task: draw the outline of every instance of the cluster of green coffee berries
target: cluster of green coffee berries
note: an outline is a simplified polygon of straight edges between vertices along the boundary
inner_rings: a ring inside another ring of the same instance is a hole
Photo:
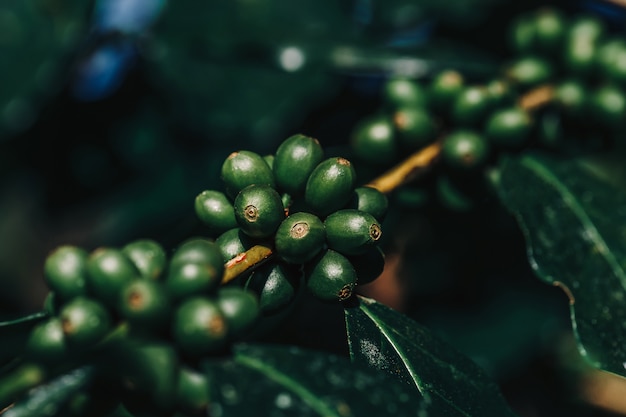
[[[463,194],[460,190],[475,173],[479,174],[503,152],[516,152],[532,146],[567,153],[601,149],[615,142],[614,133],[626,126],[626,96],[622,88],[626,83],[626,41],[610,36],[600,20],[590,16],[568,17],[554,9],[544,8],[519,17],[511,27],[512,58],[506,60],[494,79],[468,85],[462,73],[452,69],[442,71],[429,78],[418,80],[393,75],[381,88],[381,107],[377,113],[368,116],[354,126],[351,137],[352,150],[358,159],[375,167],[383,168],[399,161],[402,156],[439,141],[441,147],[440,159],[445,170],[440,170],[435,187],[438,196],[450,202],[455,199],[458,207],[471,207],[471,202],[462,203]]]
[[[343,301],[351,296],[356,285],[371,282],[382,272],[385,257],[377,245],[382,233],[380,224],[387,210],[387,197],[373,187],[356,187],[356,174],[351,162],[339,156],[325,158],[323,149],[316,139],[297,133],[283,141],[273,155],[262,156],[254,152],[243,150],[230,154],[223,163],[221,173],[224,190],[205,190],[196,197],[195,208],[198,217],[207,226],[228,265],[242,261],[246,251],[258,244],[270,248],[274,258],[243,277],[243,286],[258,295],[261,312],[270,314],[287,306],[294,300],[300,288],[306,288],[319,299],[330,301]]]
[[[203,407],[190,401],[171,394],[166,402],[162,393],[151,391],[153,383],[149,381],[137,388],[136,375],[157,374],[152,368],[156,357],[160,366],[167,370],[169,390],[172,386],[194,382],[205,385],[202,375],[190,366],[197,359],[224,352],[231,342],[240,340],[257,320],[260,311],[257,296],[237,286],[220,286],[224,269],[224,261],[217,245],[212,240],[198,237],[189,239],[176,248],[169,260],[163,248],[153,240],[143,239],[132,242],[121,248],[101,247],[89,253],[82,248],[67,245],[59,247],[47,257],[44,268],[46,282],[51,290],[45,306],[51,315],[32,330],[26,345],[26,357],[53,373],[65,364],[93,358],[98,362],[110,360],[117,365],[114,378],[124,389],[119,394],[133,400],[138,389],[155,398],[150,401],[165,401],[167,407],[185,409]],[[161,382],[163,377],[160,373],[154,379]],[[129,361],[133,366],[118,366]]]

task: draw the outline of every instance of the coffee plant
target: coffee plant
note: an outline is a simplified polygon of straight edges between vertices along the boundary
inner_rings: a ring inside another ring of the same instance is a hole
[[[0,55],[4,76],[0,90],[0,188],[6,196],[0,203],[0,277],[3,289],[0,328],[0,416],[139,416],[429,416],[609,416],[626,414],[626,204],[624,159],[626,127],[626,4],[618,0],[513,4],[500,0],[434,1],[193,2],[189,0],[7,0],[0,4]]]

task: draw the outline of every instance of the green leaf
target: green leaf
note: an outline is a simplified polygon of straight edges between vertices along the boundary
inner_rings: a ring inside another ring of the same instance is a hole
[[[384,373],[351,363],[348,359],[330,354],[293,347],[258,345],[237,345],[235,349],[233,360],[207,362],[206,369],[209,377],[214,383],[210,414],[229,416],[249,415],[280,416],[366,417],[373,416],[412,416],[435,417],[438,414],[423,414],[424,403],[420,395],[404,385],[390,378]]]
[[[421,393],[426,401],[428,412],[439,415],[454,416],[515,416],[501,395],[497,385],[478,365],[408,317],[374,300],[358,296],[358,304],[345,308],[349,347],[352,359],[356,363],[362,363],[389,373]]]
[[[27,396],[17,401],[13,406],[3,413],[3,417],[31,417],[54,416],[63,404],[70,399],[71,396],[83,388],[90,381],[93,374],[93,368],[89,367],[82,367],[60,376],[43,385],[37,387],[31,390]]]
[[[572,325],[579,344],[580,353],[593,366],[626,377],[626,195],[624,191],[576,160],[565,160],[539,155],[524,155],[505,160],[502,164],[496,186],[505,205],[516,217],[526,238],[530,264],[540,279],[563,289],[570,299]]]
[[[39,323],[49,316],[46,312],[38,312],[30,315],[0,321],[0,340],[2,340],[2,349],[0,349],[0,366],[4,365],[19,355],[22,351],[29,335],[31,330]]]

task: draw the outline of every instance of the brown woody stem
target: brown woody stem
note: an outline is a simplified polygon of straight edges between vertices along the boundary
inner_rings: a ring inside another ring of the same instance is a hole
[[[233,280],[240,275],[247,271],[260,265],[272,256],[273,250],[271,247],[263,245],[257,245],[240,254],[225,264],[225,271],[221,283],[223,285]]]
[[[399,186],[412,180],[432,165],[437,159],[441,151],[441,142],[438,141],[416,152],[400,163],[382,175],[365,185],[377,189],[381,192],[386,194],[391,192]]]
[[[528,92],[521,97],[518,101],[518,105],[522,108],[530,112],[537,110],[542,107],[549,103],[554,99],[555,93],[554,87],[551,85],[542,85]]]

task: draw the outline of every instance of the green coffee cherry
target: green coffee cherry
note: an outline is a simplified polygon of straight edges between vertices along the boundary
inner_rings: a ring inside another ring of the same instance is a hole
[[[530,114],[521,108],[515,107],[502,109],[495,112],[491,115],[487,122],[485,130],[485,134],[487,138],[493,145],[503,147],[518,147],[527,142],[531,132],[533,123]]]
[[[472,170],[483,165],[487,161],[489,154],[489,146],[486,140],[474,131],[468,130],[458,130],[449,134],[444,140],[442,146],[442,160],[450,167],[460,170]]]
[[[488,97],[492,107],[505,106],[510,105],[514,103],[516,97],[513,93],[511,86],[505,82],[501,80],[496,79],[489,82],[485,87]]]
[[[237,227],[229,230],[220,235],[215,242],[217,245],[225,262],[227,262],[254,246],[254,243],[249,236],[244,233],[241,229]]]
[[[201,373],[191,368],[184,366],[180,368],[178,375],[178,381],[176,385],[176,408],[185,414],[192,415],[207,415],[207,410],[210,400],[210,385],[208,380],[204,373]]]
[[[507,72],[508,77],[515,83],[519,85],[523,89],[532,88],[549,81],[552,76],[553,70],[550,64],[545,60],[535,57],[528,57],[517,60],[508,67]]]
[[[447,113],[458,96],[464,88],[464,81],[463,77],[459,72],[452,70],[447,70],[441,72],[435,76],[429,87],[429,102],[433,109],[439,112]]]
[[[99,341],[108,333],[112,326],[111,318],[109,314],[101,304],[91,299],[81,296],[79,296],[67,303],[60,311],[59,316],[65,339],[69,347],[81,349],[88,347]]]
[[[385,262],[385,255],[378,245],[370,248],[364,253],[360,255],[355,255],[347,257],[354,268],[356,272],[358,285],[365,285],[372,282],[383,273]]]
[[[186,240],[176,249],[171,259],[170,264],[183,263],[201,263],[211,266],[215,271],[215,276],[222,277],[224,270],[224,263],[226,262],[222,255],[220,247],[217,243],[211,240],[202,238],[195,237]]]
[[[243,232],[252,237],[260,239],[269,237],[274,234],[279,225],[285,217],[284,209],[280,195],[273,188],[266,186],[253,184],[241,190],[235,199],[234,206],[236,220]]]
[[[86,251],[78,247],[66,245],[57,248],[47,257],[44,266],[44,277],[49,288],[56,293],[59,299],[64,300],[68,300],[86,293],[86,267],[88,255]]]
[[[626,114],[626,98],[621,90],[614,86],[605,85],[592,92],[590,98],[590,106],[594,120],[604,126],[610,129],[616,129],[624,126],[624,117]]]
[[[234,152],[229,155],[223,164],[221,171],[221,177],[225,185],[226,192],[233,200],[239,191],[252,184],[263,185],[274,188],[275,184],[274,175],[265,160],[259,155],[253,152],[243,150],[238,152]]]
[[[176,310],[174,314],[172,332],[175,342],[185,354],[196,357],[208,354],[222,347],[226,340],[228,332],[227,324],[223,314],[215,301],[202,297],[193,297],[183,302]]]
[[[356,178],[356,173],[351,163],[346,159],[339,157],[333,157],[325,160],[318,165],[313,171],[308,179],[305,191],[305,202],[313,211],[321,217],[323,217],[345,206],[349,201],[352,195]]]
[[[276,152],[273,169],[277,184],[280,189],[293,196],[300,195],[304,193],[307,181],[309,176],[314,169],[323,159],[323,150],[320,144],[316,139],[301,134],[297,134],[290,137],[280,144]]]
[[[162,283],[145,280],[140,280],[129,283],[122,291],[120,299],[119,310],[120,316],[131,324],[139,329],[155,329],[161,326],[169,316],[170,310],[170,299]]]
[[[347,208],[356,209],[370,214],[381,223],[384,219],[388,208],[388,200],[387,196],[376,189],[368,186],[364,186],[355,188],[352,198]]]
[[[53,364],[58,361],[63,359],[67,353],[67,348],[61,320],[56,317],[52,317],[47,320],[38,324],[32,329],[26,344],[25,349],[28,357],[37,362],[45,364]]]
[[[354,128],[350,138],[351,145],[357,157],[366,162],[375,165],[386,165],[392,162],[397,156],[397,144],[394,135],[394,130],[391,119],[386,115],[375,115],[361,120]]]
[[[205,226],[208,226],[211,233],[219,234],[229,229],[236,227],[237,223],[235,218],[233,205],[224,193],[212,190],[205,190],[195,197],[195,213]]]
[[[472,86],[464,89],[456,98],[453,104],[452,111],[452,118],[453,122],[460,126],[476,126],[482,123],[490,108],[491,104],[491,100],[486,88]]]
[[[527,14],[522,14],[514,19],[509,28],[510,29],[509,36],[509,42],[513,50],[519,54],[524,54],[532,52],[535,42],[535,27],[533,19]]]
[[[436,126],[431,115],[424,108],[400,107],[393,115],[392,121],[395,129],[395,135],[400,146],[409,150],[416,150],[434,141],[436,137]]]
[[[588,93],[583,84],[575,80],[567,80],[558,85],[555,91],[555,100],[564,114],[573,119],[585,117],[588,110]]]
[[[257,294],[259,301],[260,313],[266,316],[272,315],[284,310],[295,298],[300,287],[300,273],[295,267],[278,262],[278,263],[271,262],[263,265],[256,269],[247,280],[244,288]]]
[[[566,36],[571,39],[575,38],[588,40],[594,42],[596,42],[602,39],[605,33],[605,27],[601,20],[590,15],[586,15],[578,18],[571,23]]]
[[[313,295],[322,300],[327,301],[342,301],[348,299],[352,294],[357,281],[355,269],[346,257],[335,251],[328,249],[305,267],[305,277],[308,289]]]
[[[172,264],[169,269],[165,283],[169,296],[174,300],[179,300],[200,294],[209,294],[215,290],[219,285],[223,275],[213,265],[202,262],[178,262]]]
[[[382,235],[382,230],[380,225],[376,219],[368,213],[359,210],[349,209],[343,209],[329,215],[324,222],[328,247],[345,255],[355,255],[363,253],[376,244]]]
[[[325,232],[324,225],[318,217],[312,214],[303,212],[297,212],[289,216],[282,221],[276,232],[275,239],[275,248],[278,258],[290,264],[301,264],[307,262],[317,255],[322,249],[325,243]]]
[[[223,287],[219,289],[217,296],[217,304],[221,311],[227,324],[229,335],[231,338],[240,339],[244,337],[246,333],[257,320],[260,312],[258,297],[251,292],[239,287]]]
[[[622,39],[614,39],[600,46],[595,57],[598,72],[610,80],[622,84],[622,85],[626,83],[626,42]]]
[[[596,46],[595,42],[586,38],[571,38],[566,44],[564,50],[564,64],[570,73],[573,73],[585,77],[590,76],[595,68]]]
[[[102,247],[91,253],[87,261],[88,281],[88,286],[90,293],[94,295],[97,299],[109,307],[115,308],[118,304],[120,291],[126,284],[136,279],[140,278],[140,272],[128,256],[127,256],[120,250],[113,248]]]
[[[549,54],[560,50],[566,33],[567,24],[563,15],[555,9],[545,8],[538,11],[535,17],[534,28],[534,41],[539,51]]]
[[[401,77],[394,77],[388,80],[387,80],[382,89],[383,95],[383,102],[388,109],[393,111],[396,108],[405,106],[418,107],[422,107],[426,105],[427,99],[427,95],[422,86],[415,81]]]
[[[273,169],[273,167],[275,159],[275,155],[271,154],[266,154],[268,155],[264,155],[263,158],[266,163],[269,167],[271,169]]]
[[[167,263],[167,257],[165,251],[161,245],[155,241],[150,239],[140,239],[126,245],[122,248],[122,252],[129,257],[139,271],[142,278],[146,279],[155,280],[159,279]]]

